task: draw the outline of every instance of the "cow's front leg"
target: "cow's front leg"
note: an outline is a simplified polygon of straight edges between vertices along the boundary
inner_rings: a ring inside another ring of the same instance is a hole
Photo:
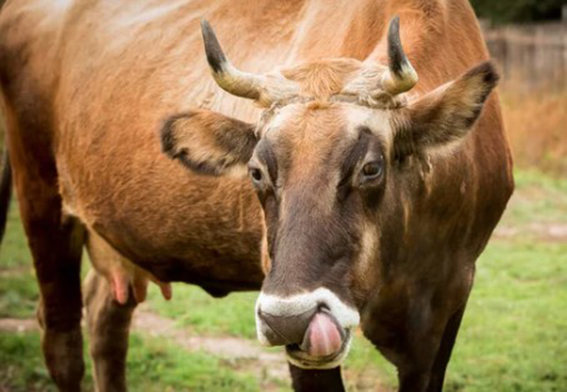
[[[442,335],[430,325],[422,325],[420,329],[413,329],[410,324],[416,319],[388,326],[386,322],[381,322],[377,320],[362,325],[365,335],[397,369],[399,385],[398,392],[427,392],[431,377],[431,373]]]
[[[398,370],[399,392],[438,392],[442,390],[445,371],[463,314],[469,287],[464,285],[446,295],[453,301],[442,303],[433,301],[431,296],[425,295],[410,298],[397,295],[398,301],[388,298],[368,308],[362,323],[362,328],[365,335]]]
[[[398,369],[399,388],[398,391],[401,392],[425,392],[429,383],[430,375],[430,371],[423,369],[413,369],[411,367],[405,368]]]
[[[344,392],[345,390],[342,379],[340,367],[326,370],[302,369],[291,364],[289,364],[292,381],[292,385],[295,392]]]
[[[85,300],[87,311],[87,319],[90,342],[90,353],[92,358],[96,390],[100,392],[113,391],[126,391],[126,359],[127,355],[129,331],[132,315],[137,303],[133,295],[129,296],[126,304],[121,304],[115,301],[114,293],[106,279],[94,270],[90,270],[85,283]]]

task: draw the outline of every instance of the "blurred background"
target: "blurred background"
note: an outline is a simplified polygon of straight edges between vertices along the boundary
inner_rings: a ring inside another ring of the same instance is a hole
[[[492,56],[498,64],[503,75],[503,81],[500,88],[502,103],[506,126],[514,152],[516,166],[523,168],[537,168],[549,173],[558,175],[567,173],[567,58],[567,2],[563,0],[471,0],[480,18],[486,40]]]
[[[477,263],[476,281],[448,371],[445,390],[450,392],[511,391],[567,391],[567,3],[563,0],[473,0],[491,53],[504,75],[499,90],[504,118],[515,159],[516,191],[500,224],[486,250]],[[138,308],[132,332],[128,366],[130,389],[136,391],[290,391],[286,362],[279,349],[267,350],[259,347],[255,339],[253,312],[256,293],[234,294],[223,300],[214,300],[198,288],[175,284],[172,302],[165,302],[153,286],[147,301]],[[38,296],[31,259],[17,212],[17,203],[13,202],[6,236],[0,252],[0,391],[54,391],[42,361],[35,312]],[[345,367],[345,379],[350,391],[392,391],[396,383],[395,371],[359,333]],[[85,381],[85,390],[93,390],[90,368]],[[89,269],[85,261],[84,274]]]

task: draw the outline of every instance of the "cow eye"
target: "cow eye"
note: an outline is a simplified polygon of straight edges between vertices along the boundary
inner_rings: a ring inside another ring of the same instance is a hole
[[[379,161],[372,161],[374,162],[369,162],[364,165],[362,171],[363,176],[365,180],[371,180],[377,178],[382,174],[383,168],[383,163]]]
[[[263,175],[260,169],[256,168],[251,168],[249,169],[250,175],[251,177],[254,182],[257,183],[261,182],[263,178]]]

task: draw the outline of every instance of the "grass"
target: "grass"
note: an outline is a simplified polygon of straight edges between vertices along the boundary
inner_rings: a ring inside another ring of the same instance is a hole
[[[563,224],[567,224],[567,213],[560,212],[567,212],[567,181],[561,179],[543,175],[539,172],[534,170],[528,171],[516,171],[515,178],[516,191],[504,216],[502,223],[509,226],[521,226],[534,223]]]
[[[40,345],[39,333],[19,333],[1,332],[0,337],[0,366],[0,390],[14,391],[55,391],[41,357],[38,353]]]
[[[554,391],[567,390],[567,307],[567,244],[505,241],[492,243],[478,262],[476,281],[455,349],[455,353],[449,368],[448,391]]]
[[[199,288],[187,285],[174,285],[174,299],[166,302],[154,287],[149,292],[150,308],[163,316],[175,319],[177,326],[190,327],[196,334],[219,335],[227,335],[252,339],[256,338],[254,315],[254,307],[257,293],[240,293],[230,294],[227,298],[220,300],[213,298]]]
[[[128,369],[130,390],[163,391],[165,386],[165,390],[174,391],[184,390],[191,391],[259,391],[258,383],[251,375],[233,371],[219,359],[205,353],[189,353],[176,347],[174,343],[135,335],[131,341]]]
[[[493,240],[477,263],[476,281],[447,375],[446,390],[451,392],[510,391],[538,392],[567,390],[567,254],[567,243],[545,242],[533,237]],[[262,381],[231,363],[204,353],[191,353],[177,347],[174,341],[134,333],[131,339],[128,367],[130,390],[158,391],[241,390],[263,390]],[[163,301],[155,289],[150,290],[149,305],[157,313],[173,319],[180,326],[202,335],[229,335],[251,339],[255,337],[253,310],[256,293],[233,294],[222,300],[214,300],[198,288],[179,284],[174,286],[174,299],[170,302]],[[16,213],[13,208],[6,237],[0,253],[0,317],[33,317],[38,294],[30,258]],[[538,222],[565,223],[567,219],[567,182],[531,170],[516,173],[517,193],[502,223],[515,226]],[[0,390],[17,391],[53,391],[41,358],[38,333],[0,333]],[[358,336],[345,366],[346,383],[353,392],[376,384],[378,377],[383,385],[396,385],[395,371],[366,340]],[[87,389],[93,385],[90,369],[85,381]]]
[[[23,228],[19,220],[19,215],[17,207],[17,203],[13,202],[10,211],[8,225],[0,250],[0,317],[26,318],[33,317],[39,297],[36,281],[31,259],[31,256],[24,233]]]
[[[176,391],[259,391],[259,384],[251,375],[233,371],[217,358],[204,353],[189,353],[178,349],[173,342],[133,334],[130,339],[128,369],[128,381],[130,390],[151,392]],[[9,333],[3,332],[0,336],[0,371],[0,391],[56,391],[39,354],[40,337],[38,332],[18,333]],[[87,357],[87,373],[83,383],[84,389],[93,390],[93,381],[90,361]]]

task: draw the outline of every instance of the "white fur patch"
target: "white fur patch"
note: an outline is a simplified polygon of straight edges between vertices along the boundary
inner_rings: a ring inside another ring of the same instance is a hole
[[[308,293],[302,293],[287,297],[282,297],[261,293],[256,303],[256,323],[258,339],[263,346],[271,346],[264,334],[264,326],[258,315],[259,310],[274,316],[285,316],[287,317],[302,314],[309,310],[322,304],[326,305],[333,316],[339,324],[344,330],[350,330],[357,327],[360,322],[360,316],[357,310],[341,301],[335,294],[328,289],[322,287]]]
[[[347,119],[347,123],[352,132],[357,132],[358,127],[362,126],[366,126],[375,134],[379,136],[385,143],[387,148],[390,149],[393,144],[394,134],[391,124],[391,120],[392,116],[389,110],[373,109],[352,104],[348,105],[345,105],[344,114]]]
[[[247,165],[237,163],[227,169],[223,172],[223,176],[224,175],[234,179],[240,179],[245,180],[247,179],[249,174]]]

